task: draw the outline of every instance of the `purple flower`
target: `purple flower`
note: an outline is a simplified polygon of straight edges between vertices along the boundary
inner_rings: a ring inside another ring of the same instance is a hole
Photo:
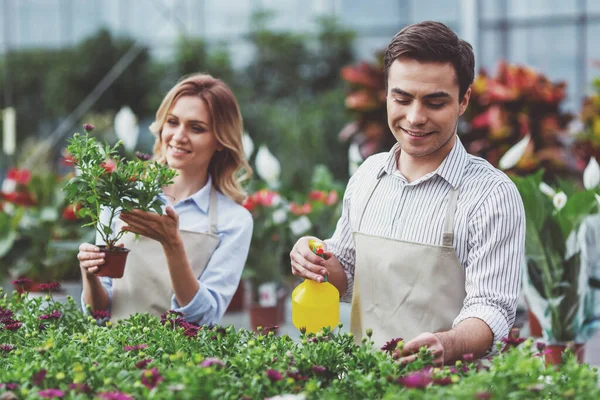
[[[214,358],[207,358],[201,362],[200,366],[203,367],[210,367],[214,365],[220,367],[225,367],[225,364],[220,359]]]
[[[545,348],[546,346],[547,345],[543,342],[538,341],[536,344],[538,351],[542,352]]]
[[[153,361],[152,357],[147,359],[144,359],[140,361],[138,361],[135,365],[136,368],[139,369],[144,369],[149,363]]]
[[[40,386],[44,381],[46,377],[47,372],[45,369],[41,369],[41,370],[34,374],[32,378],[32,381],[35,386]]]
[[[492,394],[486,391],[480,391],[482,392],[477,392],[475,395],[475,399],[480,400],[487,400],[492,398]]]
[[[142,373],[141,381],[148,389],[152,389],[154,388],[164,379],[160,374],[157,368],[153,368],[149,370],[144,370]]]
[[[14,349],[14,346],[13,346],[9,344],[2,344],[4,345],[0,345],[0,351],[2,351],[6,353],[8,353]]]
[[[47,389],[39,391],[38,394],[40,397],[45,398],[51,399],[54,398],[60,398],[64,397],[65,393],[62,391],[58,389],[54,389],[50,388],[52,389]]]
[[[40,285],[40,289],[43,291],[56,291],[60,289],[60,283],[56,282],[51,282],[49,283],[44,283]]]
[[[11,310],[7,309],[4,309],[0,308],[0,320],[5,320],[3,319],[11,318],[14,314]]]
[[[93,318],[98,319],[110,318],[110,313],[104,310],[95,310],[97,311],[92,311],[91,314]]]
[[[281,381],[283,378],[282,374],[279,371],[271,369],[267,369],[266,374],[268,378],[272,381]]]
[[[313,373],[314,373],[317,375],[323,375],[327,372],[327,368],[323,366],[317,365],[313,365],[311,369]]]
[[[142,161],[147,161],[151,159],[152,157],[152,155],[151,155],[137,151],[136,150],[135,156]]]
[[[128,346],[124,346],[124,351],[135,351],[147,348],[149,346],[146,344],[138,344],[140,345]]]
[[[453,383],[451,378],[450,376],[446,376],[446,377],[437,378],[433,379],[433,383],[436,385],[443,386],[449,385]]]
[[[474,358],[474,357],[473,353],[466,353],[468,354],[463,354],[463,361],[468,362],[473,362]]]
[[[38,317],[39,321],[40,320],[57,319],[61,317],[62,315],[63,314],[59,311],[57,309],[50,314],[45,314]]]
[[[98,394],[98,397],[104,400],[134,400],[133,397],[132,397],[127,394],[121,392],[115,391],[111,392],[102,392]]]
[[[14,285],[19,285],[23,286],[24,285],[33,283],[33,281],[31,279],[27,278],[18,278],[20,279],[13,280],[11,283]]]
[[[10,323],[6,323],[5,321],[5,325],[4,327],[6,330],[15,331],[19,329],[22,325],[23,324],[19,321],[10,321]]]
[[[90,132],[94,130],[95,128],[95,126],[91,124],[87,123],[85,123],[84,125],[83,123],[83,128],[86,132]]]
[[[90,394],[92,391],[91,387],[88,384],[84,383],[72,383],[69,385],[69,389],[80,393]]]
[[[392,339],[383,345],[381,348],[382,351],[386,351],[389,355],[390,354],[396,349],[398,343],[404,339],[401,338],[396,338]]]
[[[422,370],[412,373],[408,374],[404,376],[399,377],[396,382],[405,387],[410,388],[424,388],[428,386],[432,381],[430,370]]]
[[[507,351],[512,347],[516,347],[518,346],[526,340],[525,338],[520,338],[520,330],[517,328],[513,328],[510,332],[508,337],[506,338],[502,338],[502,342],[505,343],[505,347],[502,349],[502,353]]]
[[[286,374],[289,377],[295,380],[296,381],[304,381],[308,380],[308,377],[306,376],[301,375],[299,371],[287,371]]]
[[[0,384],[0,388],[4,387],[8,390],[14,391],[15,390],[19,388],[19,384],[15,383],[7,383],[3,384]]]

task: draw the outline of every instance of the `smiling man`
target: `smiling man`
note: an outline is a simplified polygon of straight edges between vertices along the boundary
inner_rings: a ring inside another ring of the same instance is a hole
[[[507,176],[482,159],[468,154],[457,136],[458,119],[468,106],[474,74],[474,55],[470,44],[458,38],[454,32],[441,23],[428,21],[408,26],[397,34],[387,48],[384,59],[387,97],[388,124],[398,143],[387,153],[376,154],[367,159],[350,179],[344,197],[343,212],[333,237],[325,241],[326,261],[311,253],[307,237],[300,238],[290,253],[292,270],[295,275],[319,281],[326,275],[339,290],[343,300],[352,301],[351,331],[359,338],[371,327],[377,347],[398,336],[404,339],[403,361],[411,362],[420,346],[428,346],[433,353],[437,364],[449,363],[471,353],[478,358],[491,350],[494,342],[506,337],[514,322],[524,255],[525,217],[521,198],[515,186]]]

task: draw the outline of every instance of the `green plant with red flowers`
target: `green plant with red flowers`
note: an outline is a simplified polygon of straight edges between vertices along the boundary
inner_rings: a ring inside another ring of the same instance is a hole
[[[173,182],[176,172],[164,164],[154,161],[149,161],[150,157],[145,155],[139,155],[136,160],[129,160],[119,156],[118,148],[123,144],[119,141],[114,147],[107,144],[102,146],[88,134],[94,127],[87,124],[83,126],[87,134],[83,135],[77,133],[70,139],[67,151],[79,173],[63,187],[69,202],[76,205],[76,215],[92,220],[84,226],[94,226],[110,250],[126,231],[114,232],[111,226],[120,210],[127,210],[138,209],[146,211],[152,211],[162,214],[162,203],[157,197],[163,187]],[[103,208],[108,209],[110,216],[108,222],[100,222],[100,215]]]

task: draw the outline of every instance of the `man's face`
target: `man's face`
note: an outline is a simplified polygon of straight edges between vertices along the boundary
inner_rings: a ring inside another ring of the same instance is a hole
[[[458,117],[464,113],[468,104],[470,93],[470,88],[459,102],[459,86],[456,73],[451,63],[423,62],[408,58],[400,57],[394,61],[389,70],[388,81],[387,103],[388,123],[391,130],[403,151],[412,157],[425,157],[430,158],[440,154],[445,157],[454,144]]]

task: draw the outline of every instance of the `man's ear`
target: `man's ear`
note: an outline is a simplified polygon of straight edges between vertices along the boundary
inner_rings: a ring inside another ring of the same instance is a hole
[[[466,110],[468,106],[470,98],[471,90],[471,86],[469,86],[463,97],[460,102],[459,107],[459,116],[463,114]]]

